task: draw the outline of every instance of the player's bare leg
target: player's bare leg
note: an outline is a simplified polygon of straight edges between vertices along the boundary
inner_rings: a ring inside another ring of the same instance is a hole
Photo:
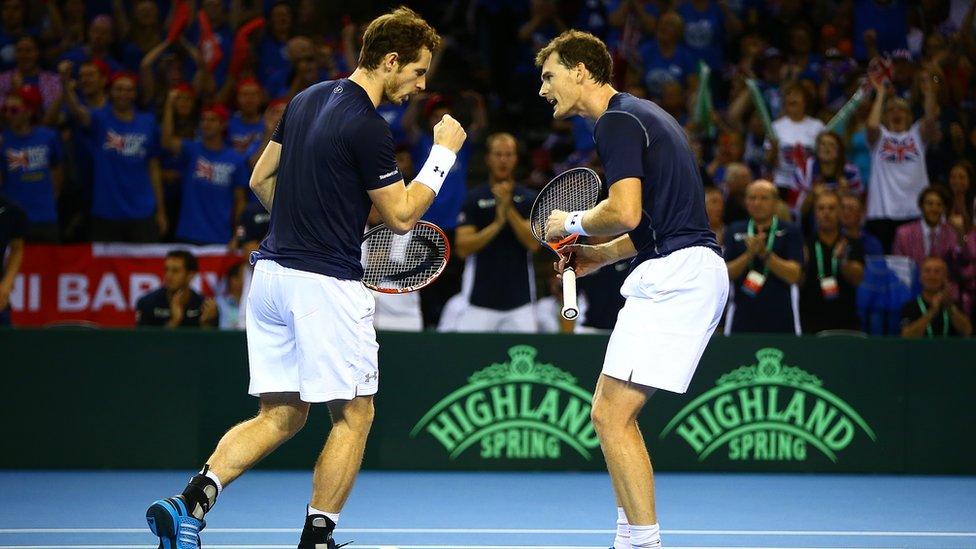
[[[627,521],[631,527],[631,538],[635,547],[640,547],[641,528],[653,526],[655,540],[659,535],[656,529],[657,521],[654,498],[653,472],[647,449],[637,423],[637,416],[655,389],[622,381],[602,374],[598,381],[593,401],[592,420],[600,441],[618,503],[624,510]]]
[[[298,393],[270,393],[261,395],[259,412],[256,416],[233,427],[222,437],[207,463],[220,482],[222,486],[228,485],[283,443],[291,438],[305,425],[310,404],[301,401]]]
[[[333,401],[328,404],[333,424],[327,441],[314,468],[311,507],[330,513],[338,514],[346,502],[360,468],[367,438],[374,416],[373,396],[361,396],[348,401]]]

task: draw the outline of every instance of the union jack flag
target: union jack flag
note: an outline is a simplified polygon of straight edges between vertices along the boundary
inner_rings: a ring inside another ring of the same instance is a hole
[[[214,166],[209,162],[202,159],[198,159],[195,169],[195,176],[208,181],[213,181],[215,176]]]
[[[918,159],[919,153],[913,138],[909,136],[904,140],[889,137],[884,139],[882,144],[880,153],[883,160],[890,162],[900,163],[908,161],[913,161]]]
[[[8,149],[6,152],[6,159],[9,169],[12,171],[16,169],[27,170],[29,167],[29,162],[27,152],[23,150]]]
[[[106,150],[114,150],[120,154],[124,154],[125,150],[125,137],[111,130],[109,130],[106,135],[106,141],[103,148]]]

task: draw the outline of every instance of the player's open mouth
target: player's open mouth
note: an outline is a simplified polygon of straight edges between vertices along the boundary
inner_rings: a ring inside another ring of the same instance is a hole
[[[547,98],[548,102],[552,105],[555,107],[553,108],[555,108],[558,102],[555,98]]]

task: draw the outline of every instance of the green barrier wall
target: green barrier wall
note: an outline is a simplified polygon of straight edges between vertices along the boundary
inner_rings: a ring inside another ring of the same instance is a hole
[[[687,395],[658,392],[640,420],[657,470],[957,473],[976,474],[976,341],[910,341],[879,339],[742,336],[711,341]],[[257,400],[246,395],[247,367],[243,333],[138,331],[0,330],[0,362],[5,380],[0,468],[198,468],[227,427],[255,413]],[[366,467],[383,469],[582,470],[603,468],[602,454],[588,417],[589,404],[608,338],[601,336],[424,334],[380,334],[381,390],[376,402],[377,417],[366,453]],[[306,428],[261,465],[270,468],[310,468],[330,428],[325,406],[315,406]]]

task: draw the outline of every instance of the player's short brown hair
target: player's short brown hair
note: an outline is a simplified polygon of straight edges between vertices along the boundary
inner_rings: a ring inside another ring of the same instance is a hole
[[[364,33],[358,65],[365,69],[376,69],[386,54],[393,52],[398,54],[401,67],[419,59],[422,48],[426,48],[432,52],[439,46],[441,39],[434,29],[418,14],[409,8],[402,6],[390,12],[380,16],[370,22]]]
[[[552,53],[559,54],[560,65],[571,69],[581,62],[587,69],[596,83],[603,84],[609,84],[613,69],[613,61],[605,44],[598,38],[590,33],[574,30],[567,30],[549,42],[536,56],[535,63],[540,68]]]

